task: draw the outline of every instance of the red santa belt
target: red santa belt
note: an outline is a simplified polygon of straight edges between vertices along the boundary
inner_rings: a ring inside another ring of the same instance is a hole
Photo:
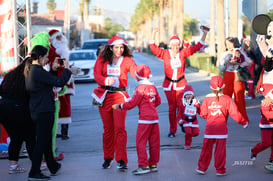
[[[178,82],[182,80],[183,78],[184,80],[184,74],[183,76],[176,80],[174,80],[168,77],[166,77],[166,79],[172,82]]]
[[[109,86],[105,86],[101,85],[100,87],[107,90],[114,92],[121,91],[125,91],[126,90],[125,87],[118,88]]]

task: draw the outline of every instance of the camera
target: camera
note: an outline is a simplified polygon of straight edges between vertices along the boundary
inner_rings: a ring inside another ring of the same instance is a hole
[[[66,59],[60,58],[58,60],[58,64],[60,65],[64,65],[64,60]]]
[[[202,25],[201,24],[200,29],[204,29],[205,31],[209,31],[211,29],[209,27]]]

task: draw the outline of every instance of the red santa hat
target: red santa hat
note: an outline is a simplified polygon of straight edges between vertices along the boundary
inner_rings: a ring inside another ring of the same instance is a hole
[[[128,43],[122,38],[118,36],[114,36],[108,40],[108,44],[111,45],[121,44],[128,45]]]
[[[49,31],[50,38],[51,40],[56,38],[58,35],[62,35],[62,34],[59,30],[55,29],[53,29]]]
[[[147,65],[143,64],[141,64],[137,66],[135,72],[136,77],[141,80],[150,78],[152,76],[151,73],[150,69]]]
[[[185,89],[184,90],[183,96],[184,94],[184,96],[190,94],[190,95],[194,95],[194,91],[191,85],[186,85]]]
[[[175,36],[172,36],[169,42],[170,46],[172,43],[179,43],[180,45],[180,41],[179,37]]]
[[[188,40],[186,39],[184,39],[183,44],[184,49],[185,48],[189,47],[189,45],[190,45]]]
[[[273,85],[271,84],[263,84],[260,89],[260,90],[262,93],[264,97],[271,97],[269,98],[273,99]]]
[[[211,76],[210,87],[212,90],[216,90],[218,91],[224,88],[223,78],[222,80],[221,76],[213,76],[212,78]]]

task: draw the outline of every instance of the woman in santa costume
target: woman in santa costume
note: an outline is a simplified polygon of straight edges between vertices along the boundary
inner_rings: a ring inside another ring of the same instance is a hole
[[[58,100],[59,98],[60,103],[59,118],[58,122],[61,126],[61,133],[60,137],[64,140],[65,140],[69,139],[68,132],[69,125],[72,121],[71,116],[71,105],[70,96],[75,94],[74,86],[74,82],[72,78],[66,86],[66,89],[64,94],[59,95]],[[56,57],[69,61],[69,50],[67,45],[68,45],[66,37],[59,30],[53,29],[49,31],[49,32],[51,43],[50,49],[49,52],[49,59],[51,68]],[[64,65],[62,65],[58,67],[58,71],[56,73],[58,77],[60,77],[64,69]],[[61,59],[60,62],[61,64]]]
[[[214,155],[215,164],[216,171],[216,175],[221,176],[226,175],[226,170],[225,166],[226,162],[226,142],[228,135],[227,124],[227,120],[229,115],[237,122],[245,128],[248,126],[248,122],[242,115],[238,110],[236,105],[230,97],[222,93],[224,86],[223,79],[219,76],[212,76],[210,84],[210,88],[212,89],[212,93],[206,95],[201,107],[201,111],[200,115],[206,120],[206,126],[204,136],[203,144],[196,172],[203,175],[206,171],[210,163],[212,157],[213,145],[216,144]]]
[[[103,141],[104,161],[103,165],[102,165],[104,169],[112,167],[110,166],[114,158],[118,163],[118,168],[122,170],[127,168],[127,161],[128,163],[126,146],[127,142],[127,133],[125,129],[126,110],[113,110],[112,107],[113,104],[117,104],[124,103],[129,97],[126,91],[126,88],[128,84],[128,71],[134,79],[135,77],[135,71],[136,65],[132,58],[132,54],[128,46],[127,42],[118,36],[114,36],[108,40],[109,45],[105,45],[105,48],[101,51],[97,60],[94,67],[94,77],[99,86],[93,91],[92,96],[95,104],[99,104],[99,111],[102,119],[104,131],[103,136]]]
[[[273,79],[272,81],[273,73],[273,55],[270,47],[273,45],[273,41],[268,40],[269,46],[269,48],[266,44],[265,36],[261,35],[257,35],[257,43],[263,54],[265,58],[264,67],[261,74],[260,78],[257,84],[257,90],[261,93],[262,93],[265,98],[266,99],[262,100],[261,107],[261,115],[262,115],[259,126],[261,130],[261,139],[263,141],[259,143],[254,146],[251,150],[251,160],[256,160],[256,158],[257,154],[261,152],[270,147],[271,147],[271,152],[268,164],[264,166],[268,171],[273,171]]]
[[[245,86],[244,82],[238,79],[237,75],[236,75],[239,70],[240,69],[244,67],[250,66],[252,63],[251,59],[245,54],[245,52],[238,49],[240,48],[239,40],[237,38],[233,37],[228,37],[225,42],[226,46],[226,51],[221,55],[220,60],[220,71],[224,72],[224,76],[223,79],[225,86],[223,90],[223,93],[231,97],[234,93],[234,100],[240,112],[247,121],[249,121],[249,119],[246,112],[245,99]],[[239,50],[239,52],[240,51],[241,55],[243,55],[244,59],[243,61],[239,61],[235,60],[234,52]]]
[[[149,79],[151,77],[151,73],[150,68],[146,65],[142,64],[137,66],[135,74],[140,85],[136,87],[134,95],[131,100],[125,103],[121,104],[117,104],[113,105],[113,109],[129,110],[137,106],[138,106],[139,110],[139,117],[137,131],[136,140],[136,144],[138,159],[138,168],[131,173],[138,175],[147,173],[157,171],[157,163],[159,162],[160,150],[160,143],[159,124],[159,120],[158,113],[156,107],[160,105],[161,99],[156,88],[153,84]],[[149,148],[149,160],[148,158],[146,148],[148,142]]]
[[[163,84],[163,88],[168,101],[169,109],[169,118],[170,128],[169,132],[168,137],[174,137],[177,130],[177,119],[176,115],[177,107],[178,96],[183,92],[183,90],[187,84],[185,77],[185,58],[191,56],[202,48],[205,44],[205,40],[208,30],[202,29],[203,35],[200,41],[196,45],[185,48],[180,49],[181,42],[179,37],[175,36],[171,37],[169,44],[170,48],[169,50],[159,48],[155,43],[155,37],[158,32],[158,28],[154,28],[152,36],[152,40],[150,42],[149,46],[152,52],[159,58],[163,60],[164,64],[165,78]]]
[[[179,124],[181,127],[183,132],[185,132],[185,145],[184,149],[188,150],[191,148],[192,138],[198,136],[200,132],[199,126],[197,118],[197,113],[200,114],[200,104],[198,100],[194,98],[194,93],[193,89],[191,85],[187,85],[184,90],[184,92],[180,99],[178,109],[177,119]]]

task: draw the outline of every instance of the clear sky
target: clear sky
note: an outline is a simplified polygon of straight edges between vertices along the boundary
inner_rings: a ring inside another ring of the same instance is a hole
[[[195,18],[202,20],[203,19],[209,19],[210,4],[210,0],[184,0],[184,11],[192,17]],[[106,9],[118,10],[128,12],[134,12],[136,5],[141,1],[139,0],[91,0],[91,7],[97,5],[95,4],[99,4]],[[46,4],[48,0],[31,0],[31,5],[33,1],[35,1],[39,2],[39,10],[38,8],[39,13],[46,13],[48,12]],[[76,14],[79,10],[79,4],[80,0],[70,0],[71,4],[71,13]],[[57,5],[57,9],[63,9],[65,4],[65,0],[55,0],[55,1]],[[269,8],[273,9],[273,0],[267,0]],[[22,2],[26,0],[24,0],[17,0],[17,2]],[[238,0],[241,1],[243,0]]]

